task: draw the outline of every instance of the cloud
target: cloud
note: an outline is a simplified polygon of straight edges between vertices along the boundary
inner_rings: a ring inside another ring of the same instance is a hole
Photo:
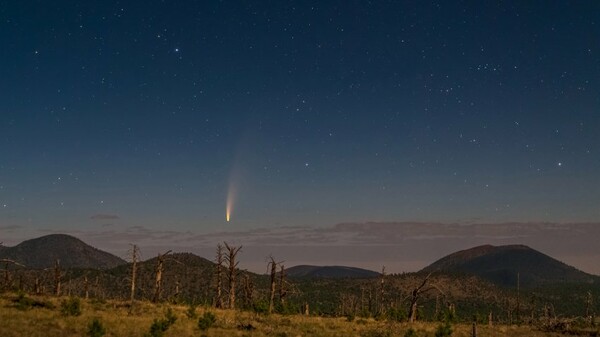
[[[119,219],[121,218],[117,215],[109,214],[95,214],[90,217],[90,219],[95,220],[110,220]]]
[[[4,226],[0,226],[0,231],[10,232],[14,232],[14,231],[22,229],[22,226],[18,225],[6,225]]]
[[[334,264],[351,265],[377,270],[383,265],[391,272],[415,271],[450,253],[484,244],[500,245],[513,244],[524,244],[588,272],[599,273],[600,268],[591,262],[593,257],[600,256],[600,247],[596,242],[600,234],[600,223],[437,223],[413,222],[366,222],[362,223],[342,223],[326,227],[311,227],[305,226],[262,228],[234,231],[223,231],[203,233],[149,228],[143,226],[121,227],[100,227],[96,230],[81,230],[55,231],[74,235],[99,248],[114,252],[123,257],[130,244],[136,244],[144,250],[146,256],[153,256],[158,252],[170,249],[177,251],[189,251],[211,259],[217,243],[225,241],[235,245],[243,245],[245,267],[262,273],[264,258],[270,254],[286,261],[286,265],[303,264]]]

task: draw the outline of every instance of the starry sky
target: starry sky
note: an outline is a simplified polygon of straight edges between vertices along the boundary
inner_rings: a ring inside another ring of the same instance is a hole
[[[600,1],[537,1],[148,1],[11,1],[0,5],[0,228],[7,239],[35,231],[90,231],[130,228],[202,233],[300,226],[322,228],[345,222],[507,223],[514,222],[590,223],[600,221]],[[232,201],[231,222],[225,222],[226,199]]]

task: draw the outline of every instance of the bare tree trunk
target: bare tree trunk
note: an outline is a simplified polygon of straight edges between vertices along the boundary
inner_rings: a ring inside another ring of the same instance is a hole
[[[132,267],[130,295],[130,307],[133,307],[135,296],[136,280],[138,253],[138,247],[135,245],[133,245],[132,254]]]
[[[247,307],[251,307],[253,303],[253,295],[254,287],[252,282],[248,274],[246,272],[244,275],[244,294],[246,305]]]
[[[282,307],[285,305],[285,298],[287,294],[287,293],[285,289],[285,267],[281,263],[280,268],[280,273],[279,292],[279,297],[280,303]]]
[[[176,300],[177,298],[180,294],[180,282],[178,278],[176,281],[175,294],[173,296]]]
[[[270,257],[271,261],[269,263],[271,269],[270,272],[270,291],[269,310],[269,314],[271,314],[274,308],[274,300],[276,285],[276,274],[277,264],[273,258],[274,257]]]
[[[89,297],[89,289],[88,278],[86,274],[84,277],[84,291],[85,299],[88,299]]]
[[[229,294],[229,309],[235,309],[235,302],[236,296],[235,292],[236,288],[236,270],[238,263],[236,261],[236,257],[240,250],[241,250],[242,246],[237,247],[233,246],[229,246],[225,241],[224,244],[227,250],[227,254],[224,259],[228,262],[228,272]]]
[[[216,279],[215,300],[215,308],[223,308],[222,289],[222,271],[224,260],[223,247],[220,243],[217,246],[216,256],[215,275]]]
[[[417,288],[413,289],[412,293],[411,304],[409,308],[409,322],[412,323],[416,321],[417,319],[418,300],[423,289],[427,283],[431,274],[431,273],[427,275],[427,276]]]
[[[516,319],[519,324],[520,320],[520,273],[517,273],[517,287],[516,312]]]
[[[493,314],[491,311],[488,316],[488,326],[491,327],[493,326]]]
[[[365,298],[365,294],[364,286],[361,286],[361,300],[360,298],[361,304],[361,315],[364,315],[365,311],[365,303],[364,305]]]
[[[9,263],[7,262],[5,262],[4,276],[4,287],[7,289],[11,288],[10,287],[10,280]]]
[[[475,322],[473,322],[472,327],[472,337],[477,337],[477,323]]]
[[[155,272],[155,283],[153,300],[151,300],[155,303],[159,302],[160,300],[161,295],[162,291],[162,279],[164,260],[165,256],[169,254],[171,252],[170,250],[163,254],[158,254],[157,260],[157,264]]]
[[[382,269],[380,281],[380,297],[379,306],[378,310],[380,315],[383,315],[385,312],[385,288],[384,286],[386,273],[385,275],[385,266],[383,266]]]
[[[59,262],[58,258],[55,262],[54,272],[55,290],[54,288],[55,296],[60,296],[61,292],[61,274]]]
[[[41,295],[41,289],[39,279],[39,277],[36,277],[35,280],[34,287],[34,291],[36,295]]]

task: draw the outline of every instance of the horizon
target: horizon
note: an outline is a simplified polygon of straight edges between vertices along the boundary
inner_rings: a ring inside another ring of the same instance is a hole
[[[328,2],[308,1],[232,3],[215,1],[165,1],[77,3],[61,0],[50,3],[10,2],[1,8],[0,99],[0,241],[8,242],[36,233],[73,232],[117,253],[133,240],[153,254],[161,249],[192,248],[202,251],[224,238],[245,245],[252,268],[258,270],[260,258],[271,253],[288,261],[335,261],[398,271],[415,269],[434,258],[478,243],[523,242],[598,275],[600,252],[592,246],[600,236],[600,175],[600,28],[600,2],[506,3],[484,2]],[[477,226],[472,234],[464,226]]]
[[[354,223],[338,224],[327,229],[304,227],[284,227],[272,229],[257,229],[246,232],[221,232],[200,234],[168,232],[161,231],[152,233],[140,228],[130,228],[122,232],[51,232],[23,238],[24,231],[11,240],[3,242],[3,246],[12,247],[24,241],[52,234],[64,234],[72,236],[98,249],[106,251],[127,261],[132,243],[139,246],[143,260],[154,258],[159,253],[171,250],[175,253],[192,253],[211,261],[218,243],[226,242],[244,246],[239,256],[240,268],[259,274],[267,273],[268,256],[272,256],[289,267],[300,265],[356,267],[378,272],[385,266],[387,273],[415,272],[452,253],[485,245],[499,246],[514,245],[524,245],[589,274],[600,275],[600,267],[596,263],[600,250],[594,243],[600,232],[600,224],[594,223],[580,224],[524,223],[494,224],[451,224],[403,222],[399,223]],[[384,227],[385,235],[375,238],[368,244],[355,245],[356,237],[372,230],[373,226]],[[441,226],[454,233],[449,237],[441,237],[435,234],[435,227]],[[319,231],[324,241],[317,245],[306,240]],[[494,226],[496,236],[480,235],[479,229]],[[587,244],[574,251],[571,244],[573,240]],[[517,240],[511,233],[524,226],[530,227],[527,231],[521,230]],[[186,236],[187,244],[175,244]],[[291,244],[287,241],[277,244],[283,238],[297,243]],[[553,235],[539,236],[544,232],[554,232]],[[403,236],[402,241],[394,243],[398,236]],[[285,258],[289,256],[303,256],[303,258]],[[289,239],[290,233],[295,233],[295,238]],[[447,244],[440,248],[440,241]],[[265,241],[264,236],[271,239]],[[328,256],[329,260],[322,257]]]

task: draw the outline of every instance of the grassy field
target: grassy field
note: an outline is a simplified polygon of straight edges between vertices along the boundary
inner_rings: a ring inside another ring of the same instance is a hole
[[[333,318],[311,317],[296,315],[289,316],[273,315],[267,316],[246,312],[199,307],[192,313],[187,306],[141,302],[137,302],[132,310],[127,303],[115,301],[80,300],[80,315],[72,316],[64,313],[65,307],[61,303],[69,300],[47,297],[19,297],[15,294],[5,294],[0,297],[0,337],[21,336],[35,337],[70,336],[86,336],[91,322],[96,318],[106,331],[105,336],[144,336],[149,334],[151,326],[156,319],[164,319],[170,309],[176,320],[164,333],[164,337],[203,336],[251,336],[298,337],[302,336],[331,337],[337,336],[378,337],[407,336],[410,328],[416,333],[411,336],[434,336],[439,323],[418,323],[414,324],[368,320],[357,318],[351,321],[345,318]],[[478,326],[478,336],[501,337],[509,337],[562,336],[558,334],[544,333],[526,326],[503,326]],[[201,331],[198,325],[198,319],[206,312],[214,313],[216,320],[210,328]],[[471,325],[452,324],[453,336],[471,336]]]

